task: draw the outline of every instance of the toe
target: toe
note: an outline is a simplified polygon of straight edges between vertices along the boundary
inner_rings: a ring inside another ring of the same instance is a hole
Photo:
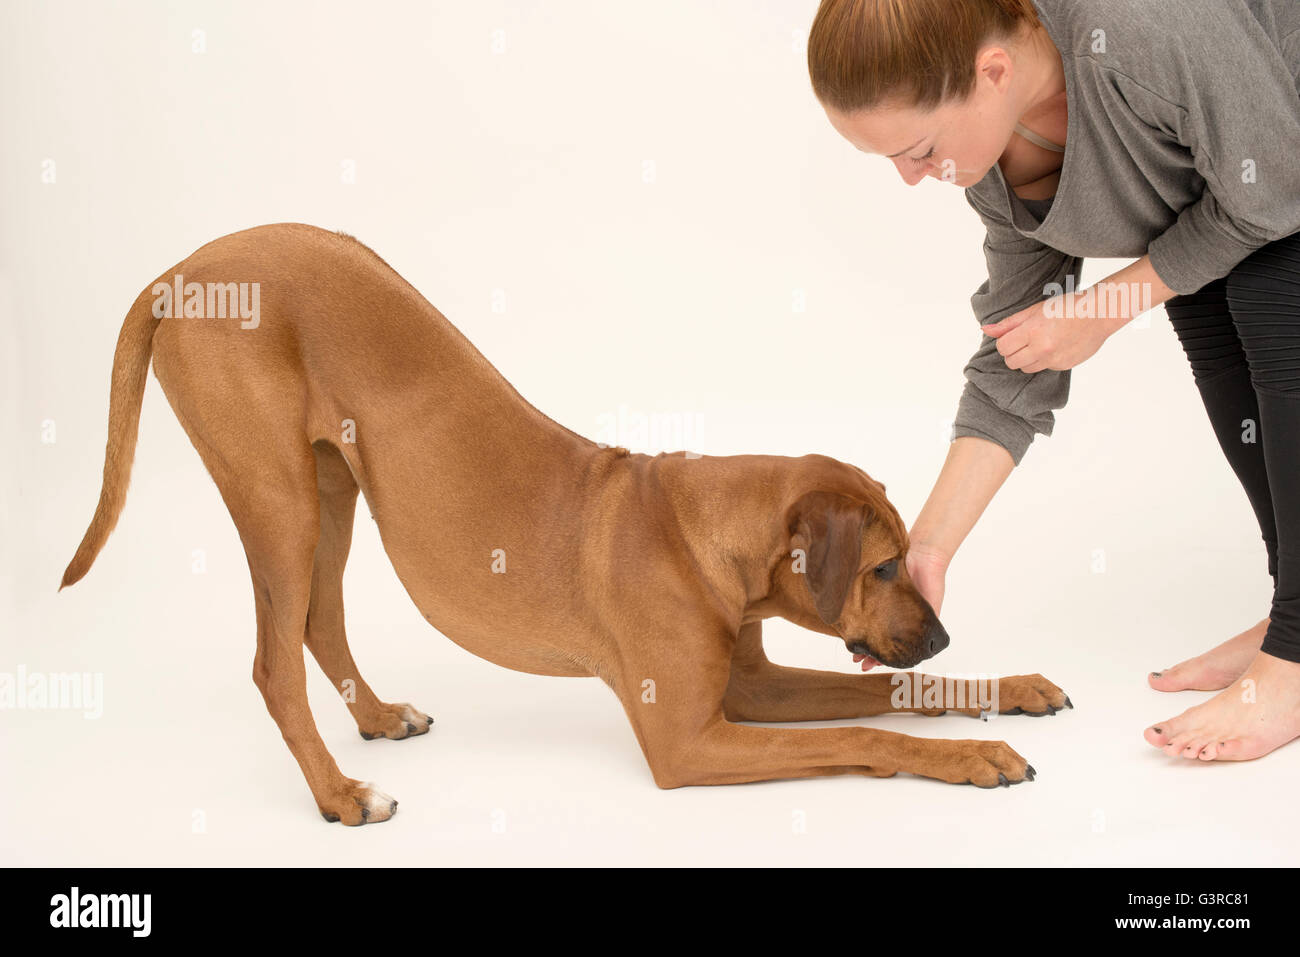
[[[1204,684],[1204,666],[1195,658],[1177,664],[1161,671],[1152,672],[1147,676],[1149,686],[1155,690],[1166,692],[1175,692],[1193,689]]]
[[[406,703],[394,706],[400,709],[399,714],[409,735],[428,733],[434,722],[432,717]]]
[[[1166,722],[1147,728],[1144,732],[1144,736],[1147,741],[1155,747],[1162,748],[1166,746],[1170,741],[1168,723]]]
[[[1237,738],[1229,738],[1216,742],[1216,760],[1244,760],[1251,756],[1247,754],[1245,742]]]
[[[356,803],[360,806],[363,822],[368,824],[379,823],[389,820],[396,811],[398,802],[390,796],[379,791],[368,784],[363,784],[359,793],[354,796]]]
[[[1189,732],[1184,731],[1182,732],[1174,733],[1169,739],[1163,750],[1172,757],[1180,756],[1184,748],[1191,743],[1193,735]]]
[[[1173,675],[1175,668],[1170,668],[1159,671],[1155,671],[1148,673],[1147,678],[1148,685],[1155,690],[1162,691],[1169,691],[1178,690]]]

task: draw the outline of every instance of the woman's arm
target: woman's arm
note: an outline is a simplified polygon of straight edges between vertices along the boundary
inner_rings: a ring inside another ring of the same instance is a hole
[[[1163,282],[1153,266],[1150,255],[1146,255],[1113,274],[1097,285],[1108,283],[1121,284],[1131,284],[1136,283],[1147,286],[1150,291],[1149,299],[1142,304],[1143,308],[1127,318],[1135,318],[1141,312],[1162,304],[1176,295],[1175,291]]]
[[[1011,454],[997,443],[973,436],[962,436],[952,442],[944,465],[928,499],[910,533],[910,546],[906,558],[906,566],[910,577],[938,615],[942,605],[945,575],[949,562],[988,504],[1015,467]]]
[[[1073,297],[1091,294],[1096,302],[1128,304],[1113,315],[1097,315],[1097,309],[1077,309],[1077,299],[1065,311],[1065,316],[1045,316],[1042,302],[987,327],[983,330],[999,339],[999,350],[1013,367],[1012,355],[1032,373],[1042,368],[1068,369],[1092,355],[1106,338],[1141,313],[1166,301],[1175,293],[1159,279],[1147,256],[1142,258]],[[930,495],[912,529],[906,563],[909,575],[938,615],[943,600],[946,570],[956,551],[1015,466],[1011,453],[997,443],[973,436],[962,436],[951,442],[948,456]],[[1008,349],[1019,337],[1013,331],[1028,326],[1036,333],[1015,348]],[[1109,286],[1126,285],[1130,293],[1126,296],[1110,295]]]

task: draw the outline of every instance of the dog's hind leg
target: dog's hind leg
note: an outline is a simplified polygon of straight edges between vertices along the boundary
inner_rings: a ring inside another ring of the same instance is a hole
[[[305,643],[316,553],[322,534],[321,504],[313,446],[302,424],[310,420],[309,390],[288,325],[268,313],[254,333],[177,320],[163,323],[154,338],[154,369],[165,395],[220,491],[243,543],[254,591],[258,638],[252,677],[326,820],[352,825],[386,820],[394,814],[395,800],[342,774],[321,738],[311,712],[306,689]]]
[[[335,689],[343,698],[357,723],[360,734],[367,739],[382,737],[397,739],[427,733],[434,719],[405,703],[390,704],[380,700],[362,677],[350,651],[345,632],[342,579],[351,544],[358,491],[358,486],[344,458],[333,445],[320,440],[313,447],[320,507],[320,534],[314,556],[310,598],[306,626],[306,644]]]
[[[320,531],[319,509],[310,450],[304,446],[300,451],[276,448],[263,449],[261,481],[232,482],[214,459],[213,473],[244,543],[254,590],[257,618],[257,647],[253,670],[254,681],[293,756],[297,760],[324,819],[353,825],[386,820],[396,811],[396,800],[342,774],[319,735],[307,698],[304,647],[314,562]]]

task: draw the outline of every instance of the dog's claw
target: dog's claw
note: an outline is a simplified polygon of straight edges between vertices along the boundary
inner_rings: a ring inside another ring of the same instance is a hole
[[[1026,765],[1026,776],[1027,780],[1033,781],[1035,778],[1036,772],[1032,765]]]
[[[999,773],[998,778],[998,785],[1001,787],[1010,787],[1010,782],[1003,773]]]
[[[1073,705],[1068,695],[1065,700],[1065,707],[1069,709],[1073,709]]]

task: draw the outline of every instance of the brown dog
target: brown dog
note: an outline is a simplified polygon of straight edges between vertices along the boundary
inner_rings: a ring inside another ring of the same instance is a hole
[[[140,294],[124,321],[114,360],[103,487],[95,516],[63,579],[63,587],[84,577],[124,506],[150,356],[169,402],[221,491],[246,549],[256,601],[257,647],[252,675],[326,819],[352,825],[389,819],[397,802],[341,774],[317,731],[306,696],[304,642],[337,690],[351,689],[348,705],[364,738],[425,734],[433,719],[405,704],[385,704],[360,677],[345,638],[342,587],[358,492],[363,492],[398,576],[422,613],[439,631],[478,656],[514,670],[553,676],[599,676],[620,697],[657,784],[663,788],[849,773],[886,777],[901,771],[985,788],[1033,778],[1033,769],[1002,741],[922,739],[859,727],[797,730],[737,724],[865,717],[897,710],[943,713],[935,701],[891,702],[897,676],[818,672],[772,664],[762,652],[761,620],[775,615],[843,641],[849,650],[896,668],[909,668],[947,645],[948,637],[906,572],[907,530],[879,484],[860,470],[829,458],[645,456],[599,446],[548,419],[524,400],[442,314],[371,251],[350,237],[294,223],[240,231],[205,245]],[[1001,679],[997,699],[1002,713],[1050,713],[1069,704],[1059,688],[1036,675]],[[975,690],[959,688],[969,714],[979,714]]]

